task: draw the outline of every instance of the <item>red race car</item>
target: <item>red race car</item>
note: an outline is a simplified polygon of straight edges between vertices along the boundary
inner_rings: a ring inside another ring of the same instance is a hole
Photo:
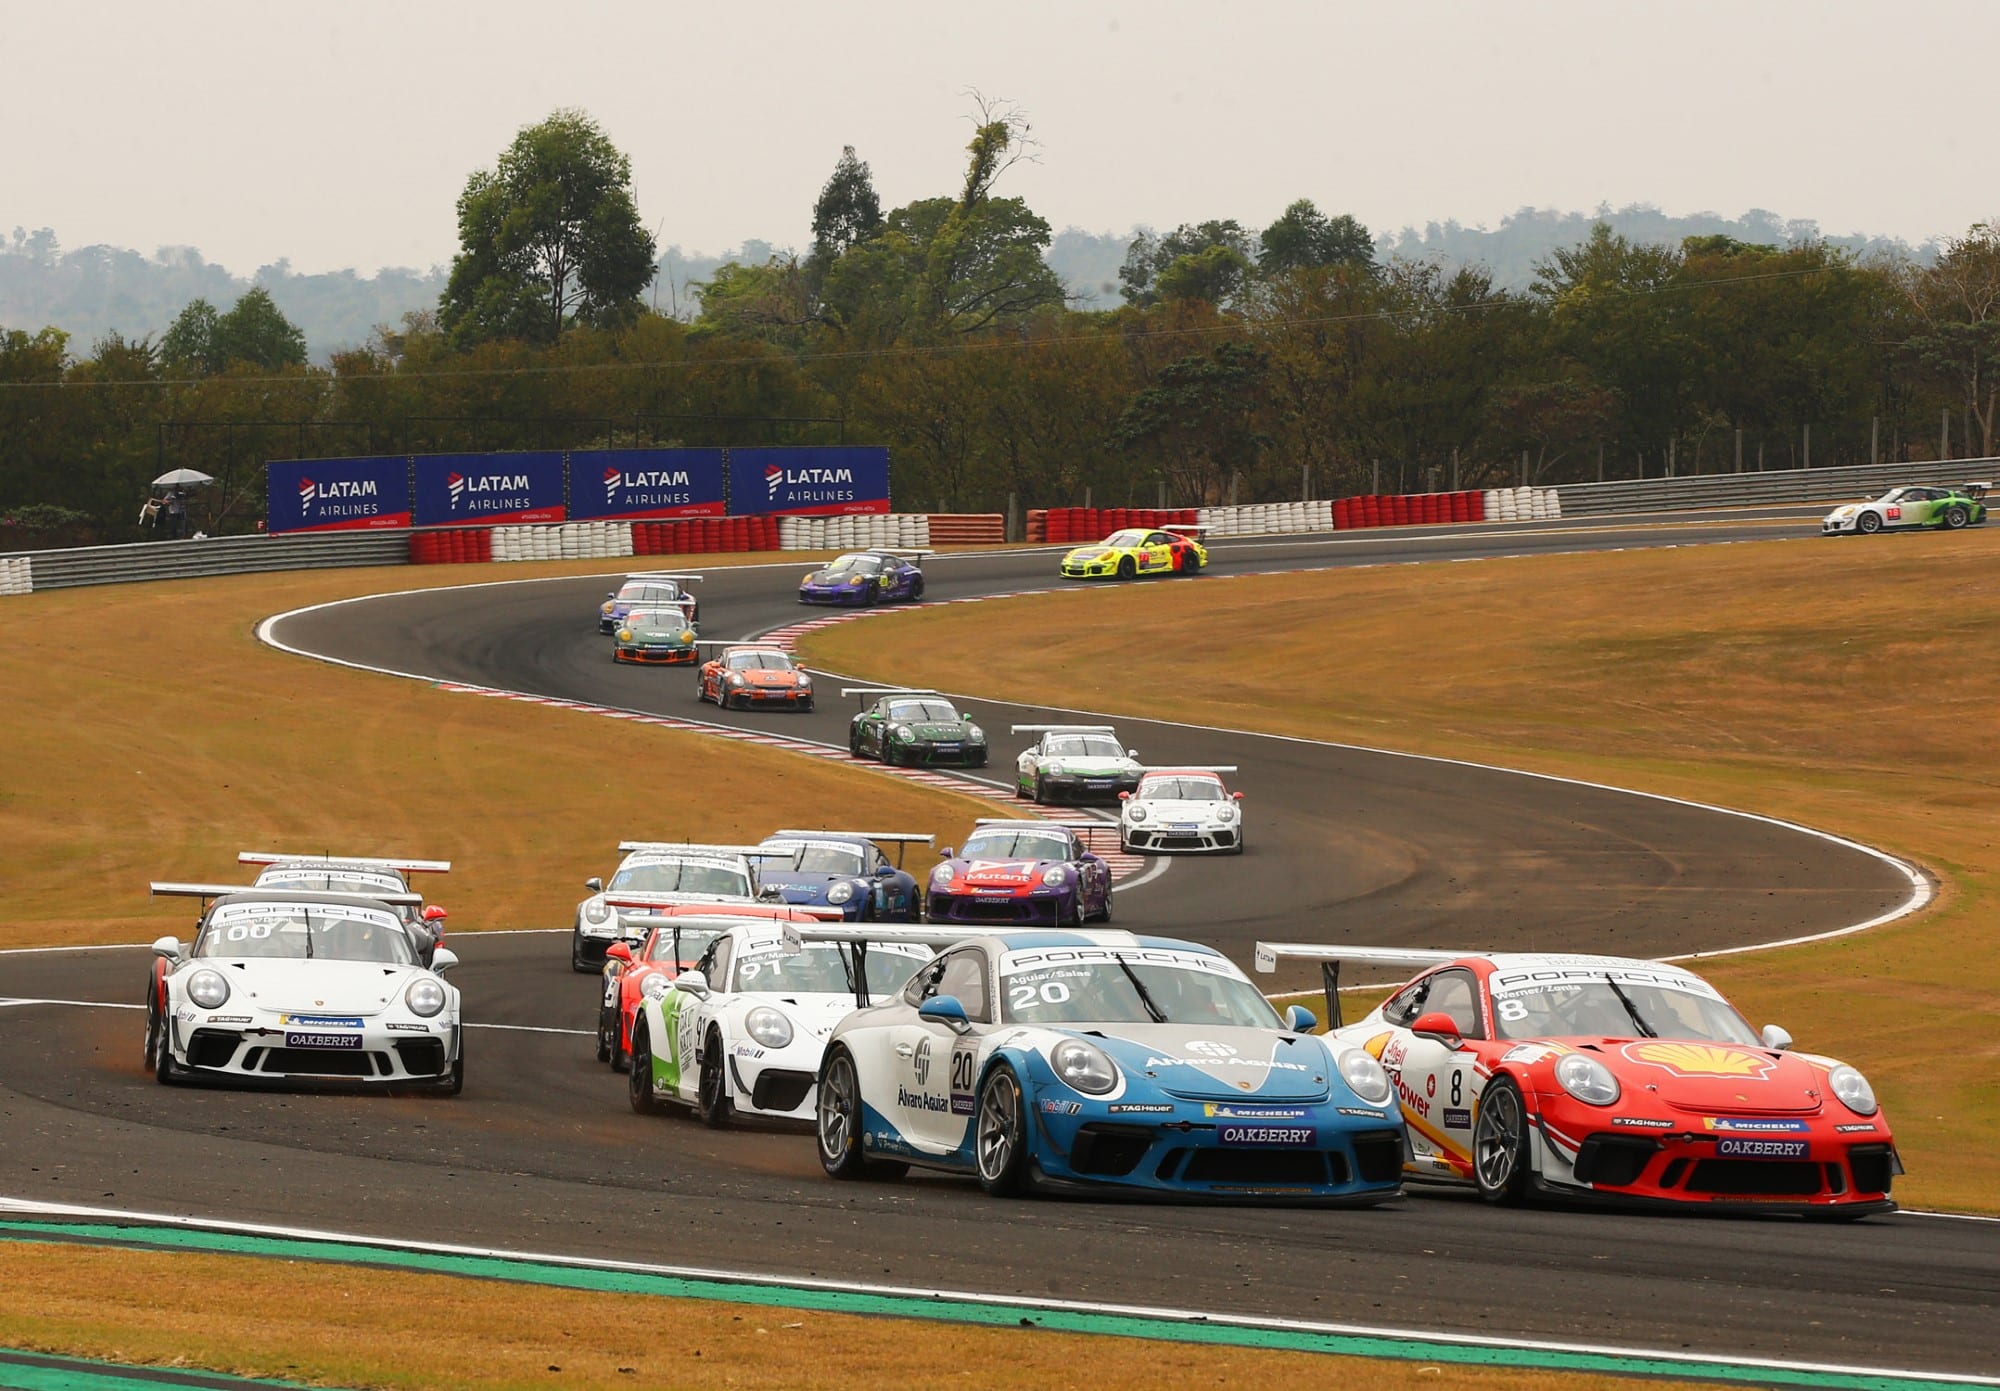
[[[1473,1185],[1489,1202],[1518,1202],[1533,1195],[1847,1219],[1895,1210],[1889,1189],[1902,1164],[1872,1089],[1859,1071],[1834,1059],[1790,1051],[1790,1035],[1773,1025],[1756,1032],[1712,985],[1676,965],[1628,958],[1543,953],[1467,953],[1258,943],[1257,965],[1270,972],[1284,956],[1321,962],[1334,1035],[1375,1055],[1391,1072],[1408,1132],[1406,1178]],[[1337,975],[1344,962],[1420,971],[1363,1021],[1341,1027]]]
[[[647,909],[647,915],[627,918],[621,913],[621,925],[651,929],[636,953],[624,941],[614,941],[605,954],[597,1029],[596,1057],[622,1072],[629,1066],[632,1025],[648,988],[662,995],[677,975],[700,958],[711,942],[731,923],[746,920],[817,922],[841,917],[839,909],[816,909],[777,904],[687,904],[659,895],[617,895],[604,898],[611,909]]]
[[[712,700],[721,708],[777,708],[810,712],[815,707],[811,675],[795,665],[789,653],[767,644],[697,642],[699,649],[718,649],[702,663],[698,673],[698,700]]]

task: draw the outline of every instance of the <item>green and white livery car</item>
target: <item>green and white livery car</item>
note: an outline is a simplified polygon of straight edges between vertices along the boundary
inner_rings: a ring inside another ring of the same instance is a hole
[[[814,925],[753,918],[686,918],[687,926],[722,929],[697,964],[668,982],[648,982],[632,1027],[629,1097],[633,1110],[648,1115],[670,1104],[688,1107],[706,1124],[719,1127],[735,1114],[812,1123],[815,1117],[816,1076],[827,1038],[838,1023],[857,1007],[894,995],[936,950],[968,935],[963,928],[928,929],[916,926]]]
[[[1042,803],[1083,803],[1118,804],[1121,795],[1135,791],[1145,770],[1137,760],[1137,750],[1123,748],[1113,727],[1076,725],[1013,725],[1012,732],[1038,734],[1037,741],[1017,757],[1016,796]]]
[[[1985,499],[1990,483],[1971,482],[1953,485],[1906,485],[1893,488],[1876,500],[1837,507],[1822,521],[1822,535],[1871,534],[1886,530],[1930,529],[1956,530],[1986,522],[1988,509]]]

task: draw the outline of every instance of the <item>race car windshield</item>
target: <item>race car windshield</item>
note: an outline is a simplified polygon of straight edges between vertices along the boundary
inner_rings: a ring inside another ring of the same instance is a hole
[[[1152,963],[1128,957],[1122,962],[1058,963],[1003,975],[1004,1022],[1025,1024],[1154,1023],[1272,1029],[1283,1027],[1271,1005],[1250,982],[1214,971]]]
[[[393,965],[415,965],[414,949],[403,927],[387,913],[373,914],[333,905],[323,908],[300,904],[277,910],[262,908],[250,913],[218,913],[202,930],[192,954],[198,957],[356,961]]]
[[[976,833],[968,839],[961,852],[961,857],[969,859],[1016,859],[1066,861],[1072,858],[1071,848],[1067,840],[1059,836],[1031,831],[989,830]]]
[[[1056,757],[1123,758],[1123,751],[1114,737],[1095,735],[1091,736],[1060,736],[1052,738],[1043,750],[1046,755]]]
[[[1887,492],[1878,500],[1885,503],[1897,502],[1911,497],[1915,490],[1905,487],[1896,487]]]
[[[891,720],[937,723],[955,723],[960,718],[954,708],[946,701],[894,701],[889,708],[888,716]]]
[[[747,875],[730,867],[689,862],[669,861],[630,866],[617,870],[608,890],[636,893],[684,893],[750,897],[752,893]]]
[[[731,652],[725,658],[725,666],[731,670],[750,670],[757,669],[787,671],[795,669],[789,658],[780,653],[772,652]]]
[[[1720,999],[1628,979],[1619,981],[1615,990],[1609,980],[1552,982],[1497,994],[1494,999],[1498,1038],[1507,1039],[1578,1037],[1630,1038],[1651,1035],[1666,1038],[1761,1046],[1759,1037],[1738,1012]]]
[[[793,859],[789,867],[794,872],[845,875],[861,875],[864,869],[862,852],[858,849],[827,843],[769,842],[768,848],[793,853]],[[775,862],[765,861],[768,867]]]
[[[638,584],[627,584],[621,588],[617,596],[618,601],[630,603],[665,603],[677,601],[684,596],[676,585]]]
[[[692,963],[698,960],[721,933],[717,928],[683,928],[677,933],[670,929],[657,931],[649,940],[641,958],[646,961]]]
[[[884,561],[879,557],[862,554],[841,555],[825,568],[829,573],[873,575],[880,573]]]
[[[628,616],[628,625],[634,628],[684,628],[687,621],[683,612],[677,608],[658,610],[633,611]]]
[[[1227,799],[1220,782],[1204,778],[1151,778],[1141,783],[1138,794],[1141,800],[1159,800],[1219,802]]]
[[[736,990],[809,994],[854,995],[851,951],[835,943],[807,943],[802,951],[789,953],[773,949],[739,957],[734,969]],[[865,954],[868,988],[871,998],[879,999],[899,992],[926,958],[924,952],[898,944],[870,945]]]
[[[1106,547],[1121,548],[1136,548],[1145,544],[1146,532],[1141,530],[1124,530],[1115,533],[1103,543]]]

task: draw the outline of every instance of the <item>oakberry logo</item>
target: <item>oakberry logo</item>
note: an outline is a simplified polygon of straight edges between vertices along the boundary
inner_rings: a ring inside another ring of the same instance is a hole
[[[447,482],[449,497],[449,506],[452,511],[457,511],[465,490],[466,482],[465,477],[458,473],[454,472],[447,475]]]

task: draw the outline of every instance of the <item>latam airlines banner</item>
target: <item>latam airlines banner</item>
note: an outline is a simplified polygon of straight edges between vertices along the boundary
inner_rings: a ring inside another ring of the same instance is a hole
[[[637,449],[570,452],[568,518],[575,521],[612,519],[625,520],[719,516],[726,514],[722,449]]]
[[[470,526],[564,522],[564,454],[557,452],[420,455],[415,458],[415,526]]]
[[[730,480],[730,512],[735,515],[785,514],[792,515],[837,515],[887,513],[890,508],[887,448],[876,446],[849,447],[799,447],[731,448],[728,452]]]
[[[267,532],[274,533],[395,528],[407,528],[411,523],[408,457],[395,456],[276,461],[267,463]]]

